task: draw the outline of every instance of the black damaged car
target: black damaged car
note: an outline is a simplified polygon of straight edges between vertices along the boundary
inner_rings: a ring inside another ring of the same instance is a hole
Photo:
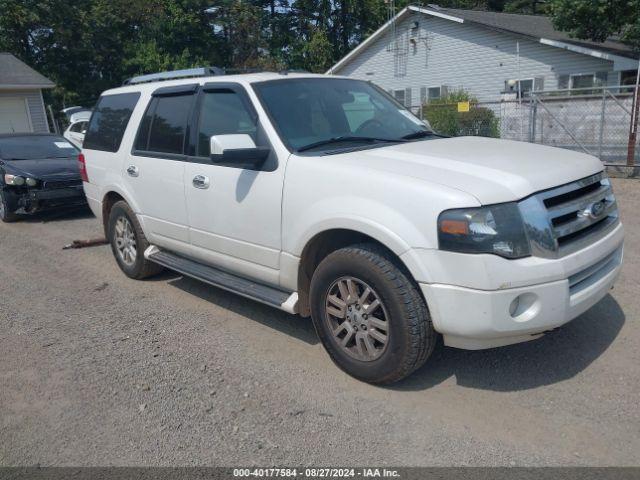
[[[53,134],[4,134],[0,135],[0,221],[9,222],[17,220],[21,214],[31,214],[43,210],[82,205],[86,203],[77,158],[80,151],[61,136]]]

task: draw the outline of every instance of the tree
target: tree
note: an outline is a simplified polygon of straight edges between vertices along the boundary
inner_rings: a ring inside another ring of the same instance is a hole
[[[597,41],[603,41],[613,35],[617,35],[621,40],[630,43],[636,51],[640,51],[640,0],[552,0],[550,4],[550,12],[555,27],[581,39],[587,39]]]
[[[312,72],[323,73],[331,67],[333,60],[331,53],[332,46],[325,30],[321,27],[318,27],[311,35],[310,41],[303,46],[303,54],[305,63],[304,65],[305,69]]]

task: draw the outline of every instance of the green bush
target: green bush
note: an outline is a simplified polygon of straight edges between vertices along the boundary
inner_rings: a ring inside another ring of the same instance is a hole
[[[431,101],[423,107],[423,116],[437,132],[451,136],[459,136],[470,135],[474,136],[499,137],[499,121],[492,110],[478,105],[478,100],[462,89],[452,92],[445,96]],[[457,103],[469,100],[470,108],[469,112],[458,112]]]

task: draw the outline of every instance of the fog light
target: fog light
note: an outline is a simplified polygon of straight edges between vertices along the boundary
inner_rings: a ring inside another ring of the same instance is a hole
[[[516,313],[518,310],[520,302],[520,296],[517,296],[511,303],[509,308],[509,312],[512,317],[516,316]]]
[[[537,315],[540,309],[540,302],[536,294],[527,292],[518,296],[512,300],[509,306],[509,313],[514,320],[518,322],[525,322],[531,319]]]
[[[33,187],[37,185],[37,180],[32,178],[27,178],[26,181],[26,185],[30,187]]]

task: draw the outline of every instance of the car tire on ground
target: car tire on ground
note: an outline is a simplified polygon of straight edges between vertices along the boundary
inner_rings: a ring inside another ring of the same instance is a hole
[[[5,193],[0,189],[0,221],[7,223],[15,222],[19,218],[16,214],[10,211],[9,212],[9,207],[6,198]]]
[[[426,304],[413,281],[390,253],[374,244],[359,244],[337,250],[324,258],[313,274],[310,291],[311,309],[314,326],[319,337],[334,363],[348,374],[365,382],[383,384],[393,383],[405,377],[423,365],[432,352],[437,339]]]
[[[117,262],[123,272],[129,277],[135,279],[143,279],[160,273],[164,268],[144,258],[144,251],[150,246],[134,213],[125,201],[119,201],[113,205],[109,215],[108,226],[108,239]]]

